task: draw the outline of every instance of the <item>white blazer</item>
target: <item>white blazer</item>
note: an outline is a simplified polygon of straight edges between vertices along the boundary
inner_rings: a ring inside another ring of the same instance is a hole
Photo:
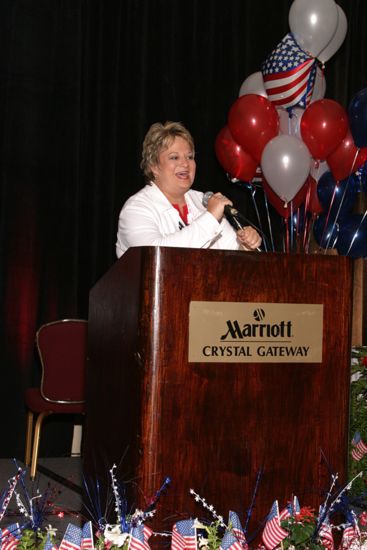
[[[185,226],[177,210],[172,205],[158,187],[153,183],[146,186],[126,201],[119,215],[116,249],[117,258],[121,256],[129,247],[146,246],[165,246],[195,248],[238,249],[243,249],[236,236],[236,232],[224,217],[220,223],[216,219],[202,204],[203,193],[198,191],[190,190],[184,195],[188,208],[188,221],[189,225]]]

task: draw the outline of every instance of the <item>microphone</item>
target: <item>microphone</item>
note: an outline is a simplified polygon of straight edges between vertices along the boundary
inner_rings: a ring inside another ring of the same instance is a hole
[[[224,210],[224,214],[226,218],[235,230],[243,229],[247,225],[253,227],[262,237],[265,242],[266,237],[263,231],[250,221],[245,216],[232,206],[228,205],[225,205]],[[211,191],[208,191],[203,194],[202,203],[205,208],[207,208],[209,199],[215,193]],[[257,248],[258,252],[262,249]]]
[[[246,223],[254,227],[252,223],[248,222],[234,207],[229,205],[225,205],[224,210],[224,214],[227,219],[232,226],[236,230],[242,229]],[[202,203],[205,208],[207,208],[209,200],[214,193],[212,191],[208,191],[203,194]],[[242,222],[241,220],[242,217]]]
[[[240,213],[233,207],[229,205],[225,205],[224,209],[224,213],[226,217],[226,218],[233,227],[233,228],[238,230],[243,228],[244,224],[240,222]]]
[[[211,197],[214,193],[215,192],[209,191],[208,191],[204,193],[202,200],[202,204],[206,209],[208,205],[208,202]]]

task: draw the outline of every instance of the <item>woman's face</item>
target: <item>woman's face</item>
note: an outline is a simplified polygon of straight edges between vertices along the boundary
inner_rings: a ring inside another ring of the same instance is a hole
[[[171,202],[181,198],[190,188],[194,181],[196,169],[196,164],[194,158],[194,152],[187,141],[180,137],[176,137],[169,147],[160,152],[158,164],[151,167],[153,173],[155,177],[155,183]]]

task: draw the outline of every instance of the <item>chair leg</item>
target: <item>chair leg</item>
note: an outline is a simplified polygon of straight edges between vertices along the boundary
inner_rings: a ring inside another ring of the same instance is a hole
[[[38,455],[41,429],[44,418],[51,414],[51,412],[41,412],[38,416],[35,426],[33,442],[32,460],[31,465],[30,478],[33,480],[35,476],[37,467]]]
[[[25,465],[29,467],[31,459],[32,443],[33,420],[33,416],[34,416],[32,411],[28,410],[27,415],[26,434],[25,455]]]

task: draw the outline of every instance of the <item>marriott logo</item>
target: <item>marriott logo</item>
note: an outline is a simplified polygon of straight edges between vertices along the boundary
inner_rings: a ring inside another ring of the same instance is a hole
[[[293,337],[292,325],[292,321],[285,321],[283,320],[278,323],[269,324],[269,323],[260,322],[240,324],[237,320],[226,320],[227,330],[220,338],[221,341],[230,340],[239,340],[247,338],[283,338],[285,339]],[[263,320],[265,317],[265,313],[263,309],[258,309],[253,312],[253,316],[256,321]]]

